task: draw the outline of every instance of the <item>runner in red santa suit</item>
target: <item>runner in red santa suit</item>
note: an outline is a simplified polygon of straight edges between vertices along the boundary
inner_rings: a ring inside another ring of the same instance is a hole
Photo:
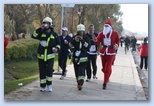
[[[98,44],[102,43],[100,44],[102,44],[102,47],[100,51],[100,55],[102,63],[102,71],[104,74],[103,90],[104,89],[106,89],[108,80],[109,80],[110,76],[112,72],[112,63],[114,59],[116,54],[116,50],[118,49],[119,45],[119,38],[118,33],[114,30],[112,30],[112,23],[110,18],[108,18],[108,19],[105,23],[103,31],[98,34],[97,38],[95,43]]]

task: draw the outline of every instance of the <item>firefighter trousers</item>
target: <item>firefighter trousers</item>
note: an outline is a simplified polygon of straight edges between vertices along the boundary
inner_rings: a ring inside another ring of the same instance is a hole
[[[87,63],[88,62],[81,62],[78,66],[77,62],[73,62],[74,67],[75,75],[77,82],[77,84],[79,84],[83,85],[85,76],[85,71]]]
[[[40,83],[40,87],[46,87],[46,85],[51,85],[52,83],[53,68],[54,62],[54,58],[53,58],[51,59],[50,59],[46,61],[42,60],[44,59],[39,59],[38,61],[39,69]]]

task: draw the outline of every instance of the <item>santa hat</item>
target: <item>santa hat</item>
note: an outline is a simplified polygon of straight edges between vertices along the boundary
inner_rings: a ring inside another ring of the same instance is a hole
[[[108,20],[104,23],[109,25],[112,26],[112,23],[110,17],[108,17]]]

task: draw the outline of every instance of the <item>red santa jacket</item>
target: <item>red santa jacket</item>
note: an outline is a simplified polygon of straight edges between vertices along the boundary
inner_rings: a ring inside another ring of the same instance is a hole
[[[112,31],[108,34],[106,36],[108,39],[110,36],[111,42],[111,43],[110,47],[106,47],[106,45],[104,45],[104,41],[105,35],[103,35],[103,31],[98,34],[97,39],[95,43],[98,44],[102,43],[100,44],[102,44],[102,49],[101,47],[100,53],[101,55],[105,55],[106,52],[106,55],[116,55],[116,51],[113,47],[116,43],[119,47],[119,42],[120,40],[118,34],[115,30],[110,30]],[[110,34],[111,33],[111,36]]]
[[[8,38],[4,36],[4,56],[6,56],[6,47],[8,44]]]
[[[144,43],[140,45],[140,56],[148,56],[148,44],[146,43]]]

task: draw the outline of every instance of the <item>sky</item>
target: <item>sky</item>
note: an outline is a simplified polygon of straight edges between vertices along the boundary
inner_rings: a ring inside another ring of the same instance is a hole
[[[144,32],[148,33],[148,4],[121,4],[121,10],[123,13],[122,19],[123,21],[123,25],[124,29],[130,30],[130,31],[134,32],[138,32],[142,33]]]

